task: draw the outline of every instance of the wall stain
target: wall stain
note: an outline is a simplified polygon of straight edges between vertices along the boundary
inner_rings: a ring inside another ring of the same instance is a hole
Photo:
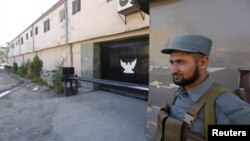
[[[155,69],[161,69],[161,68],[165,70],[169,69],[171,67],[165,66],[156,66],[150,65],[149,70],[149,71],[153,71]]]
[[[150,83],[151,86],[155,86],[157,88],[168,88],[166,89],[178,88],[179,86],[173,83],[169,83],[168,85],[164,85],[164,83],[156,80]]]

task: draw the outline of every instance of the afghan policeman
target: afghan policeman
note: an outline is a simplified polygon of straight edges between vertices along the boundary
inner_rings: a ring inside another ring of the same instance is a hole
[[[231,125],[236,124],[246,124],[250,125],[250,105],[228,89],[218,84],[213,82],[207,72],[207,69],[209,61],[209,54],[212,46],[212,42],[209,38],[199,35],[184,34],[184,35],[178,36],[173,40],[170,48],[164,49],[161,52],[165,54],[170,54],[171,71],[174,83],[180,86],[174,93],[175,97],[171,103],[164,106],[158,114],[158,125],[156,133],[154,137],[154,141],[203,141],[207,140],[207,126],[211,124]]]

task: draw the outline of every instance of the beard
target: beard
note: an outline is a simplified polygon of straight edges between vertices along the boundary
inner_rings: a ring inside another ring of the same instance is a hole
[[[174,73],[173,75],[173,82],[177,85],[181,86],[185,86],[190,84],[196,81],[200,76],[199,66],[198,68],[197,64],[195,70],[193,73],[190,77],[186,78],[184,78],[184,76],[180,73]],[[174,78],[174,76],[180,77],[177,79],[178,78]]]

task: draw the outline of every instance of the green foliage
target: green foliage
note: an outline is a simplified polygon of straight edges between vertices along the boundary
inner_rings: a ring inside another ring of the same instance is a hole
[[[18,64],[15,62],[13,62],[13,66],[11,70],[12,73],[17,73],[18,69]]]
[[[62,84],[63,75],[62,73],[62,69],[64,62],[65,64],[66,59],[62,59],[62,61],[58,63],[57,63],[56,67],[56,71],[53,77],[53,85],[54,89],[57,94],[62,94],[64,92],[64,88]]]
[[[35,77],[40,78],[40,75],[42,70],[43,64],[42,60],[39,60],[41,59],[37,56],[39,55],[35,55],[35,57],[33,59],[32,63],[30,64],[30,68],[31,74],[29,74],[33,77],[31,78],[37,78]]]
[[[6,50],[1,47],[0,48],[0,58],[6,58],[7,57]]]
[[[27,62],[22,63],[20,67],[18,68],[18,72],[16,73],[20,76],[25,77],[29,76],[27,75],[28,73],[28,69],[30,68],[31,62],[30,60],[27,60]]]
[[[45,86],[48,86],[47,82],[44,81],[40,78],[36,77],[32,79],[32,82],[35,83]]]
[[[0,50],[0,58],[6,58],[6,53],[5,52],[1,52]]]
[[[47,82],[43,81],[40,76],[42,70],[43,64],[42,60],[40,60],[40,58],[36,55],[33,59],[33,61],[27,60],[27,62],[22,63],[22,64],[18,69],[18,65],[15,61],[13,64],[13,67],[11,68],[11,72],[14,73],[18,74],[19,76],[24,77],[31,79],[32,79],[33,84],[34,83],[39,83],[37,84],[48,86]]]

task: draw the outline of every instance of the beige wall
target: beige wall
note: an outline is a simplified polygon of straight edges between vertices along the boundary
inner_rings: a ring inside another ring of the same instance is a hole
[[[127,16],[127,24],[124,23],[120,17],[117,12],[118,0],[113,0],[107,3],[106,0],[97,0],[89,2],[88,0],[81,0],[81,10],[80,12],[73,15],[72,14],[72,9],[71,11],[72,4],[72,0],[68,0],[69,14],[69,42],[74,42],[80,40],[85,40],[89,39],[103,36],[116,34],[120,33],[134,30],[149,26],[149,16],[145,14],[145,19],[143,20],[139,13],[132,14]]]
[[[70,66],[70,51],[68,46],[58,46],[60,47],[56,47],[49,49],[43,50],[38,52],[38,55],[43,62],[43,70],[54,70],[56,69],[56,65],[59,63],[61,63],[64,59],[65,61],[64,66]]]
[[[30,53],[24,55],[24,60],[25,62],[29,60],[32,61],[34,57],[36,54],[37,53],[34,52]]]
[[[23,56],[21,55],[19,56],[15,56],[15,61],[18,65],[18,67],[22,65],[23,63]]]
[[[52,11],[46,16],[44,17],[33,26],[35,30],[35,27],[38,27],[38,33],[39,34],[35,35],[34,41],[35,51],[37,51],[43,49],[57,46],[61,45],[65,43],[65,19],[62,23],[60,20],[59,15],[59,11],[63,9],[64,7],[64,5],[62,4],[56,9]],[[50,30],[46,32],[44,32],[44,23],[48,18],[50,22]]]
[[[21,34],[19,39],[20,39],[20,42],[21,54],[30,53],[28,52],[33,52],[33,35],[32,38],[30,33],[32,29],[30,26],[26,31]],[[21,44],[21,40],[20,38],[23,37],[23,44]],[[26,39],[26,34],[28,35],[28,39]]]
[[[81,0],[81,11],[73,15],[72,14],[72,0],[68,0],[68,19],[69,24],[68,28],[69,42],[71,43],[79,41],[82,41],[94,38],[126,32],[135,30],[149,26],[149,17],[147,14],[143,14],[144,20],[139,12],[127,16],[127,24],[124,23],[120,17],[117,12],[118,0],[113,0],[108,2],[101,0],[97,0],[89,2],[88,0]],[[35,51],[44,50],[42,49],[58,46],[64,44],[66,39],[65,34],[65,19],[61,23],[59,16],[59,11],[64,9],[64,3],[62,3],[53,10],[51,10],[40,17],[38,21],[37,21],[24,31],[16,38],[12,41],[14,42],[22,37],[23,37],[24,44],[21,47],[21,54],[27,53],[33,51],[33,40],[30,34],[33,26],[34,48]],[[48,18],[50,21],[50,30],[44,33],[44,23]],[[15,47],[14,56],[20,54],[19,49]],[[38,27],[38,33],[36,36],[34,32],[36,27]],[[26,33],[28,33],[28,41],[26,38]],[[122,14],[121,17],[125,18]]]
[[[72,14],[72,0],[68,0],[68,35],[69,43],[72,47],[72,64],[75,68],[76,74],[80,75],[81,73],[80,57],[81,57],[80,47],[82,43],[86,42],[101,41],[110,40],[120,38],[129,37],[131,31],[133,36],[145,34],[144,30],[149,28],[149,17],[147,14],[143,14],[145,19],[142,18],[139,12],[127,16],[127,24],[125,24],[117,12],[118,0],[113,0],[109,2],[105,0],[95,0],[90,2],[89,0],[81,0],[81,11],[73,15]],[[9,57],[23,54],[25,56],[23,58],[30,58],[25,55],[28,53],[37,52],[43,61],[45,70],[55,69],[56,62],[60,61],[60,58],[67,58],[67,62],[64,66],[71,66],[70,61],[69,48],[66,49],[61,46],[69,46],[64,42],[66,41],[65,30],[65,19],[61,23],[59,16],[59,11],[64,9],[64,5],[63,0],[61,0],[51,9],[43,15],[28,28],[24,31],[16,38],[12,41],[14,42],[23,36],[24,44],[14,48],[10,50]],[[44,21],[48,19],[50,20],[50,30],[44,33]],[[33,40],[30,36],[30,32],[33,27],[33,31],[34,43]],[[35,28],[38,27],[38,33],[39,34],[35,35]],[[26,32],[29,36],[29,40],[26,40]],[[123,18],[125,17],[121,15]],[[120,35],[124,33],[124,35]],[[148,29],[147,32],[148,35]]]
[[[9,59],[8,57],[8,63],[11,67],[13,65],[14,61],[14,57],[10,57]]]
[[[16,56],[21,54],[21,46],[19,44],[17,47],[16,45],[13,49],[12,47],[13,53],[13,55]]]

